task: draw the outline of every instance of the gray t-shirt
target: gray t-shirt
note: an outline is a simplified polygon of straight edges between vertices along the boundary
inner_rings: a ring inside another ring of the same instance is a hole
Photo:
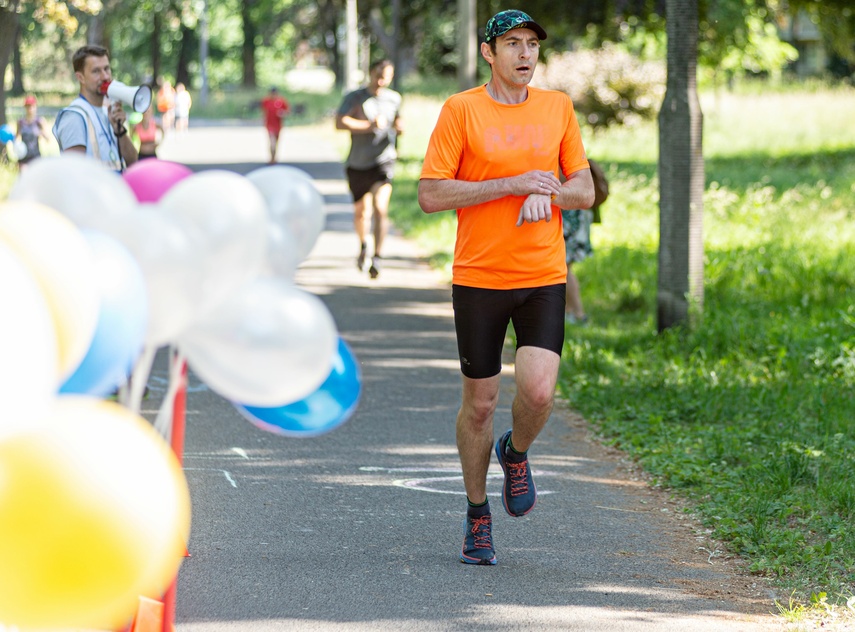
[[[79,97],[72,102],[71,106],[60,111],[54,124],[53,132],[62,151],[72,147],[81,146],[85,147],[87,156],[95,157],[95,149],[91,146],[88,126],[91,125],[101,163],[108,167],[118,171],[122,171],[122,163],[118,143],[107,115],[103,108],[93,106]]]
[[[338,115],[348,115],[361,120],[380,121],[381,127],[372,134],[360,133],[352,134],[352,144],[346,163],[348,167],[355,169],[370,169],[378,165],[395,161],[397,157],[396,144],[397,134],[394,124],[399,112],[402,98],[399,93],[388,88],[382,88],[376,96],[370,94],[366,88],[361,88],[346,95],[338,110]]]

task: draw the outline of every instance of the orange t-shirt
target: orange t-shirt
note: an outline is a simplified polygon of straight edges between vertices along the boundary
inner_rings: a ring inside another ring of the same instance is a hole
[[[453,179],[469,181],[481,181],[518,175],[531,170],[545,170],[557,173],[558,166],[566,176],[589,167],[582,143],[577,119],[569,96],[560,92],[528,87],[528,97],[523,103],[510,105],[496,102],[482,86],[451,96],[444,105],[429,143],[421,174],[421,179]],[[563,283],[566,279],[565,249],[562,231],[560,209],[553,204],[552,220],[516,226],[521,206],[526,198],[522,196],[507,196],[490,202],[457,209],[458,223],[453,266],[453,282],[459,285],[490,289],[518,289]]]

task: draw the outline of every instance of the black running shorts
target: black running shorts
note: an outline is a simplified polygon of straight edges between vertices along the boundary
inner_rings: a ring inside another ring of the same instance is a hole
[[[355,202],[361,200],[377,184],[383,184],[391,182],[393,176],[395,163],[393,162],[387,162],[369,169],[354,169],[349,167],[345,170],[349,186]]]
[[[564,335],[565,283],[548,286],[510,290],[497,290],[476,288],[458,285],[452,285],[452,296],[454,316],[461,370],[466,377],[477,379],[491,377],[500,373],[503,347],[509,321],[513,323],[517,341],[517,349],[524,346],[532,346],[550,350],[560,355],[563,347]]]

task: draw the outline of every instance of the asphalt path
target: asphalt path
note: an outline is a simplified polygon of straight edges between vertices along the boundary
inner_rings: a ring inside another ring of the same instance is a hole
[[[781,620],[772,616],[774,596],[762,582],[742,573],[666,493],[652,489],[621,455],[598,444],[578,417],[561,402],[529,454],[541,497],[535,510],[523,519],[506,516],[500,502],[501,469],[494,461],[488,478],[498,566],[470,566],[459,563],[465,500],[453,435],[460,385],[448,284],[429,267],[415,246],[395,233],[389,238],[384,270],[375,282],[355,268],[356,242],[351,223],[352,206],[337,151],[310,129],[285,128],[279,159],[308,171],[325,197],[328,225],[296,276],[296,282],[322,298],[363,369],[363,394],[355,415],[337,431],[313,439],[284,438],[253,427],[231,405],[190,374],[184,464],[193,502],[192,534],[177,586],[177,632],[262,632],[284,630],[524,630],[746,632],[784,629]],[[266,164],[266,137],[261,126],[193,127],[185,136],[168,138],[160,155],[201,169],[223,168],[245,173]],[[495,424],[496,437],[510,426],[513,365],[503,368],[503,390]],[[159,357],[150,381],[154,395],[143,412],[150,417],[167,380],[163,358]]]

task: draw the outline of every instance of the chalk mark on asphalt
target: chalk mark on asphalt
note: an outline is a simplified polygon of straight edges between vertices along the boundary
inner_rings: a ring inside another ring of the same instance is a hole
[[[432,476],[396,479],[391,482],[393,486],[434,493],[457,495],[464,495],[462,471],[458,468],[435,468],[413,467],[389,468],[373,466],[363,466],[358,469],[364,472],[379,472],[392,474],[407,473],[455,474],[451,476]],[[488,472],[487,480],[501,482],[505,476],[500,470]],[[443,484],[449,482],[459,482],[459,490],[437,488],[432,485],[439,483]],[[532,475],[537,477],[554,476],[556,472],[536,470],[532,470]],[[538,488],[538,495],[548,495],[556,492]],[[501,496],[501,491],[488,492],[488,496]]]
[[[237,488],[236,482],[229,471],[223,469],[211,468],[182,468],[186,471],[205,471],[222,473],[226,479],[231,485],[232,487]]]

